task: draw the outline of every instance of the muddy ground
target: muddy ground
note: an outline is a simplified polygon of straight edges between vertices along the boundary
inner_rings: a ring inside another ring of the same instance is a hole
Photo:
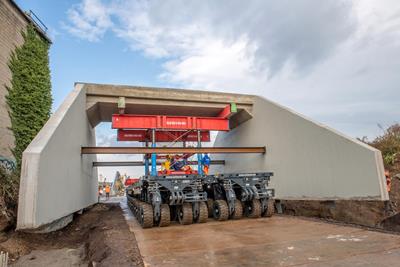
[[[10,259],[9,263],[18,266],[143,266],[142,259],[136,243],[135,235],[130,232],[127,224],[120,207],[117,203],[111,204],[97,204],[80,215],[76,215],[73,222],[64,229],[54,232],[46,234],[37,234],[17,232],[12,232],[4,234],[0,237],[0,251],[8,251]]]

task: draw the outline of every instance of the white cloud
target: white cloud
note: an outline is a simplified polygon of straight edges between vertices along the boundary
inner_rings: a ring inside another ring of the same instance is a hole
[[[73,6],[68,12],[67,28],[72,34],[91,41],[99,41],[108,30],[125,41],[129,47],[148,56],[164,59],[163,72],[158,77],[170,85],[203,89],[258,94],[269,98],[353,136],[374,135],[378,132],[377,122],[387,126],[400,118],[399,102],[400,66],[400,5],[398,1],[335,1],[304,0],[300,1],[268,1],[264,0],[245,2],[237,0],[231,1],[168,1],[123,0],[107,1],[84,0],[81,4]]]
[[[80,38],[85,39],[89,41],[99,41],[103,37],[105,33],[113,24],[110,18],[108,7],[102,4],[101,0],[86,0],[81,3],[76,5],[75,5],[67,11],[67,15],[70,22],[70,24],[64,24],[64,27],[72,34]]]
[[[108,147],[113,146],[138,146],[141,145],[137,142],[117,142],[117,137],[115,131],[111,129],[111,123],[104,123],[96,128],[96,146],[104,146]],[[107,181],[111,182],[114,180],[116,169],[122,174],[134,177],[138,177],[143,174],[144,167],[125,167],[114,168],[116,167],[98,167],[98,171],[99,177],[101,173],[101,175],[107,179]],[[140,155],[126,155],[122,154],[118,155],[109,154],[101,154],[97,156],[97,161],[102,162],[128,161],[142,161],[144,156]]]

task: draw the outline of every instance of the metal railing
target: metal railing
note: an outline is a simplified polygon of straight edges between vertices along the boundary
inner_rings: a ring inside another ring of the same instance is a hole
[[[40,19],[32,10],[28,10],[30,11],[25,12],[27,16],[31,19],[32,23],[33,23],[44,33],[46,33],[48,29],[47,27]]]

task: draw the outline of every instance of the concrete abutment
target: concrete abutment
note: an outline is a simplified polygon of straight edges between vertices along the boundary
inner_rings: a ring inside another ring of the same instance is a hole
[[[226,161],[224,168],[212,167],[211,172],[240,172],[271,171],[275,174],[272,180],[278,198],[283,199],[322,200],[344,200],[359,199],[383,201],[388,199],[381,154],[375,149],[306,118],[279,105],[257,96],[174,89],[76,83],[74,89],[24,152],[21,179],[17,228],[21,230],[37,229],[91,205],[97,201],[97,171],[91,166],[96,159],[95,155],[80,155],[81,146],[95,146],[95,135],[94,128],[98,123],[111,120],[111,115],[118,112],[117,107],[118,97],[122,96],[126,98],[126,113],[204,116],[216,116],[221,109],[232,102],[237,103],[238,113],[231,119],[231,132],[217,134],[215,146],[267,146],[267,155],[246,154],[218,156]]]

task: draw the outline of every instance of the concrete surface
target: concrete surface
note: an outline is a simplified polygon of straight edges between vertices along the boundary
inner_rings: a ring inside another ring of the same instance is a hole
[[[391,266],[397,266],[400,260],[400,236],[376,232],[350,227],[337,225],[285,216],[276,216],[271,218],[251,219],[243,219],[234,221],[218,222],[211,220],[205,224],[196,224],[185,226],[177,225],[161,228],[142,229],[135,219],[128,220],[131,230],[135,235],[145,266],[242,266]]]
[[[8,66],[11,53],[14,51],[15,47],[23,44],[23,39],[21,33],[21,31],[25,29],[27,22],[10,1],[0,1],[0,26],[1,30],[0,53],[0,134],[1,138],[0,147],[0,156],[10,159],[14,159],[10,148],[14,147],[14,136],[9,127],[11,127],[11,122],[9,117],[7,104],[6,101],[6,96],[8,93],[6,86],[10,86],[11,72]]]
[[[32,229],[43,227],[88,206],[97,202],[97,169],[92,167],[92,162],[97,160],[95,155],[80,156],[80,147],[86,145],[95,146],[95,130],[90,126],[86,113],[86,96],[84,88],[76,87],[68,96],[61,106],[53,115],[23,153],[17,225],[17,229]]]
[[[135,86],[111,85],[84,83],[84,87],[87,91],[87,112],[91,123],[94,127],[100,122],[111,122],[111,115],[118,113],[117,105],[119,96],[125,97],[126,108],[124,112],[132,114],[151,114],[197,116],[217,116],[222,109],[232,102],[236,103],[238,112],[230,118],[230,127],[233,128],[242,123],[252,118],[251,113],[254,97],[250,95],[236,94],[183,89],[156,88]]]
[[[225,172],[250,172],[267,170],[274,172],[271,185],[276,190],[276,198],[287,199],[364,199],[388,200],[388,196],[381,152],[357,140],[350,138],[327,127],[312,121],[286,108],[260,97],[256,97],[252,112],[253,118],[229,132],[219,132],[214,146],[257,146],[264,145],[268,148],[266,155],[223,155],[217,159],[226,159]]]

